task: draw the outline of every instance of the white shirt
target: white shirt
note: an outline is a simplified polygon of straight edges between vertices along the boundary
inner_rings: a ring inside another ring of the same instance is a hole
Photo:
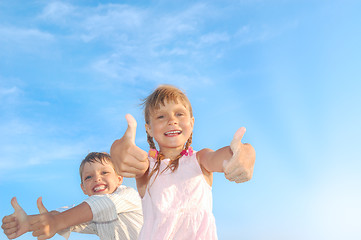
[[[101,240],[115,240],[126,239],[130,240],[137,239],[143,223],[143,218],[141,204],[141,200],[137,191],[132,188],[124,186],[120,186],[114,193],[102,195],[93,195],[84,201],[89,205],[93,214],[93,220],[89,222],[71,227],[61,231],[58,233],[68,240],[70,232],[77,232],[82,233],[95,234],[99,236]]]

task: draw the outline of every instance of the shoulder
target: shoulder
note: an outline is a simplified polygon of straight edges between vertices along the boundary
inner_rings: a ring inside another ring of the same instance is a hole
[[[137,196],[138,198],[138,193],[134,188],[123,185],[122,185],[120,186],[119,186],[117,190],[112,194],[115,195],[120,195]]]
[[[210,153],[214,152],[213,150],[208,148],[205,148],[201,150],[196,152],[197,159],[200,164],[202,165],[202,162],[206,160],[204,159],[207,159],[208,158]]]
[[[198,163],[199,163],[202,173],[205,179],[210,186],[212,186],[213,180],[213,173],[209,171],[205,168],[204,163],[209,156],[208,154],[214,152],[212,149],[206,148],[197,152],[197,155],[196,155]]]

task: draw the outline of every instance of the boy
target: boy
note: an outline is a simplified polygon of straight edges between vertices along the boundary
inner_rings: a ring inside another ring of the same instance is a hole
[[[11,202],[15,210],[14,214],[4,217],[2,227],[5,233],[9,239],[14,239],[29,231],[33,232],[33,236],[39,239],[48,239],[58,233],[68,239],[71,231],[85,233],[95,234],[99,236],[101,240],[114,239],[137,239],[141,227],[143,223],[141,204],[141,200],[137,192],[133,189],[121,185],[123,178],[115,173],[114,167],[110,159],[110,155],[106,153],[93,152],[88,154],[81,164],[79,169],[81,180],[81,187],[84,193],[89,196],[84,202],[63,212],[52,211],[48,213],[39,198],[37,203],[40,214],[36,215],[28,216],[25,212],[17,203],[14,197]]]

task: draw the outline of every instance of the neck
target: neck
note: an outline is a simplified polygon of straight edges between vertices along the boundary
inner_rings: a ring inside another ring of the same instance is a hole
[[[167,160],[168,158],[172,160],[174,159],[182,152],[183,148],[182,146],[182,148],[172,149],[174,148],[170,149],[165,148],[167,149],[160,149],[160,151]]]

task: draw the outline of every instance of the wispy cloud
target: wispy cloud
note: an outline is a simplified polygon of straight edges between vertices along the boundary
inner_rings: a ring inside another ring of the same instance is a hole
[[[208,45],[227,42],[230,40],[230,36],[226,33],[222,33],[212,32],[214,33],[207,34],[200,37],[200,43],[203,44],[208,44]]]
[[[54,41],[55,39],[53,35],[47,32],[42,31],[36,28],[27,28],[10,26],[6,27],[0,25],[0,36],[2,36],[0,39],[0,56],[4,54],[10,55],[14,55],[18,52],[33,53],[42,54],[46,52],[47,50],[46,46]]]
[[[21,93],[21,91],[17,86],[5,87],[1,87],[0,85],[0,102],[2,106],[1,108],[7,107],[9,106],[4,106],[7,104],[11,104],[15,102],[18,97]]]
[[[208,11],[210,7],[204,4],[195,4],[183,9],[167,13],[153,8],[144,8],[121,4],[104,4],[93,7],[78,7],[67,3],[53,2],[44,7],[43,12],[38,16],[39,21],[50,21],[55,25],[68,30],[58,32],[62,38],[71,41],[79,41],[107,48],[101,57],[89,58],[89,70],[93,71],[112,80],[123,81],[133,81],[138,80],[158,82],[180,79],[184,80],[198,75],[196,67],[191,64],[193,58],[197,55],[207,53],[199,51],[200,43],[210,48],[215,44],[226,41],[230,38],[224,33],[211,32],[204,36],[198,31],[205,24],[205,20],[199,19],[211,17]],[[169,59],[180,56],[184,59],[177,61]],[[187,67],[179,66],[180,62]],[[194,79],[190,82],[197,83]]]
[[[59,2],[55,1],[57,2],[51,2],[47,5],[44,8],[41,13],[38,17],[40,20],[49,21],[56,23],[62,23],[72,15],[76,13],[77,8],[74,6],[70,4],[63,2]]]
[[[6,96],[15,94],[19,92],[19,89],[18,88],[14,86],[15,87],[7,88],[1,88],[0,86],[0,97],[2,96]]]
[[[2,112],[2,116],[5,117],[8,113],[9,112],[13,112],[16,108],[16,106],[20,104],[22,100],[21,100],[24,94],[22,87],[23,83],[19,80],[14,78],[7,78],[0,76],[0,108]]]
[[[49,164],[55,161],[62,161],[77,159],[79,155],[84,155],[89,147],[89,142],[87,145],[87,141],[82,142],[75,140],[73,142],[63,143],[63,142],[54,140],[53,142],[49,143],[49,140],[45,138],[33,137],[32,139],[28,138],[22,141],[15,144],[11,141],[5,142],[4,141],[0,147],[0,150],[3,154],[0,163],[0,170],[23,168],[36,165],[44,165]],[[31,130],[28,126],[23,126],[23,131],[27,132]],[[19,133],[19,128],[15,132]]]

